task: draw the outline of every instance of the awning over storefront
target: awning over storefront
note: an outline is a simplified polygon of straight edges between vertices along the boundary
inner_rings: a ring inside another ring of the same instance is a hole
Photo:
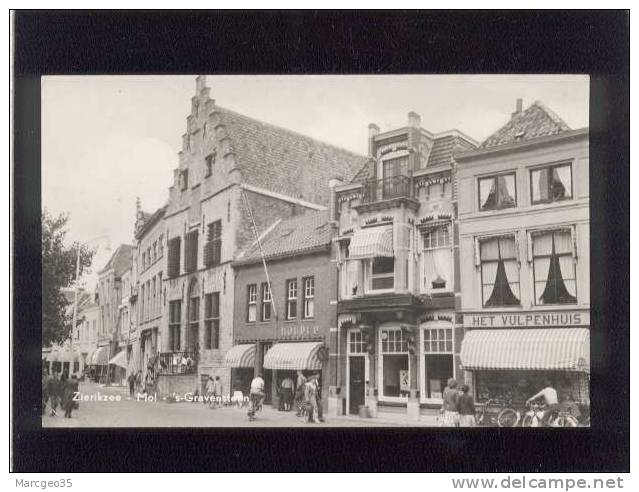
[[[233,368],[246,368],[255,366],[255,362],[256,344],[240,344],[232,347],[227,353],[225,359],[227,366]]]
[[[372,227],[374,228],[357,230],[351,240],[349,247],[349,259],[358,259],[378,257],[394,257],[393,246],[393,232],[392,227]]]
[[[116,365],[125,369],[127,369],[128,363],[127,365],[127,361],[126,350],[122,350],[116,354],[108,363],[111,364]]]
[[[499,370],[503,369],[520,370],[558,370],[590,373],[590,352],[589,329],[583,328],[523,329],[470,330],[464,337],[460,355],[462,366],[469,370]]]
[[[318,355],[319,351],[324,344],[321,342],[300,342],[296,343],[277,343],[268,351],[264,357],[264,369],[290,370],[322,370],[322,363]]]
[[[103,347],[99,347],[92,355],[92,358],[89,365],[107,365],[109,361],[109,349],[108,345]]]

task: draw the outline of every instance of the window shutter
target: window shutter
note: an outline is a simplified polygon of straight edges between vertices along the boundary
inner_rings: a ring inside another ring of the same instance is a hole
[[[167,272],[169,277],[175,277],[179,276],[180,272],[180,255],[181,237],[174,237],[169,242],[168,267]]]

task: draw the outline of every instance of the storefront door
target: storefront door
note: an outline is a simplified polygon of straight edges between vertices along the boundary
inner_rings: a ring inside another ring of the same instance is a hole
[[[359,406],[365,404],[365,366],[366,358],[361,356],[351,356],[349,359],[349,413],[353,414],[357,414],[359,410]]]

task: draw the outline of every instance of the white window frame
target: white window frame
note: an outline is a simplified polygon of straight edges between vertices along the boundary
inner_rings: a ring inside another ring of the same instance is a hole
[[[420,380],[419,384],[420,392],[420,403],[441,404],[443,399],[431,398],[426,398],[426,369],[425,356],[434,354],[451,355],[453,359],[453,378],[457,379],[457,369],[455,361],[455,326],[453,322],[439,320],[423,323],[420,325],[419,334],[419,354]],[[452,334],[451,338],[452,344],[452,348],[451,352],[443,351],[426,352],[424,347],[425,337],[424,332],[428,330],[436,330],[438,329],[450,329]],[[450,313],[451,318],[454,319],[454,313]]]
[[[419,283],[421,292],[426,294],[431,293],[444,293],[453,291],[454,273],[453,243],[452,238],[452,223],[446,223],[448,224],[443,224],[421,234],[421,249],[420,274]],[[449,273],[451,278],[447,280],[446,286],[443,288],[432,288],[432,284],[431,286],[426,285],[425,279],[426,259],[424,252],[434,250],[437,249],[448,249],[451,255],[451,268]],[[441,229],[444,226],[448,231],[448,245],[440,246],[439,244],[433,247],[432,244],[428,247],[426,245],[426,235],[433,232]]]
[[[374,294],[385,293],[390,293],[395,292],[396,280],[396,260],[395,256],[393,259],[394,267],[392,273],[377,274],[373,274],[373,265],[374,259],[366,260],[365,270],[366,274],[365,285],[366,283],[366,291],[370,293],[376,293]],[[385,289],[373,289],[373,279],[390,278],[391,276],[393,279],[393,288]]]
[[[406,352],[382,352],[382,332],[387,331],[401,331],[401,327],[394,325],[386,325],[382,324],[377,331],[378,342],[377,359],[377,368],[378,366],[377,377],[378,399],[380,401],[407,403],[408,401],[408,396],[400,396],[396,397],[392,396],[385,396],[383,393],[384,389],[383,384],[383,355],[406,355],[408,362],[408,372],[409,382],[411,377],[410,354],[407,347]]]
[[[303,319],[310,319],[314,318],[314,309],[315,287],[315,280],[314,276],[310,276],[303,279],[304,296],[303,303]],[[309,310],[309,305],[311,307]]]
[[[247,317],[247,321],[252,323],[257,321],[257,284],[250,284],[246,287],[248,288],[247,298],[248,297]],[[254,316],[251,320],[251,307],[255,308],[254,309]]]
[[[262,306],[260,319],[264,322],[272,321],[273,317],[273,305],[271,288],[270,283],[266,282],[261,285],[266,287],[262,289],[262,299],[261,306]],[[266,304],[270,304],[270,309],[269,318],[265,318],[264,315],[265,311],[264,307]]]
[[[346,408],[348,413],[350,406],[350,357],[364,357],[365,359],[364,363],[365,371],[365,383],[367,386],[370,382],[370,358],[364,344],[364,352],[352,352],[350,342],[351,333],[356,334],[360,334],[363,338],[363,334],[359,328],[352,328],[347,330],[346,349],[347,356],[346,357]],[[367,398],[366,392],[369,388],[365,386],[365,403]]]
[[[297,299],[297,279],[290,279],[286,281],[287,283],[287,296],[286,319],[288,320],[297,319],[297,304],[298,306]],[[295,311],[295,316],[291,316],[290,307],[293,300],[296,307]]]

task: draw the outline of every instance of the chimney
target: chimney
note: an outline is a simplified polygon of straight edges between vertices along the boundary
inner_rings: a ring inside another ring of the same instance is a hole
[[[516,101],[516,108],[515,112],[512,113],[511,117],[514,117],[522,112],[522,105],[523,101],[522,98],[518,98]]]
[[[374,138],[379,134],[380,130],[378,126],[371,122],[368,126],[369,144],[368,149],[368,153],[369,157],[375,157],[375,149]]]
[[[408,126],[414,128],[419,128],[421,125],[421,119],[420,115],[413,111],[412,111],[408,113]]]

